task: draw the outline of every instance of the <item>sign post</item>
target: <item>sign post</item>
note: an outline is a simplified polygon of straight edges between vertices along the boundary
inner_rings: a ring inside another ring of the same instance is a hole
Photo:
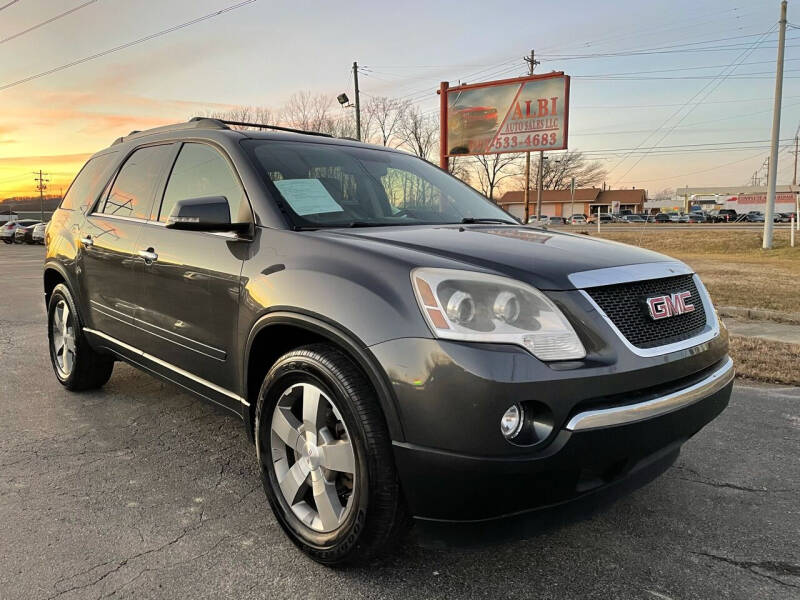
[[[573,178],[572,176],[570,185],[571,203],[571,207],[570,220],[574,215],[574,208],[575,192],[575,188],[576,182],[574,176]]]

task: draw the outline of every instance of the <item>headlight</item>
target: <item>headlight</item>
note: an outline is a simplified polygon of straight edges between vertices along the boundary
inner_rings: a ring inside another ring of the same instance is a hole
[[[586,352],[574,330],[561,311],[543,293],[528,285],[503,277],[469,271],[429,268],[418,268],[411,272],[413,287],[423,315],[436,336],[443,339],[515,344],[523,347],[542,360],[566,360],[583,358]]]

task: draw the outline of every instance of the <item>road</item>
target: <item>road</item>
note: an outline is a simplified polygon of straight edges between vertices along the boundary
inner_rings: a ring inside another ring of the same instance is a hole
[[[687,224],[673,223],[647,223],[643,224],[631,223],[613,223],[607,224],[601,223],[601,232],[610,231],[620,231],[657,233],[667,231],[685,230],[692,231],[748,231],[756,233],[763,231],[763,223],[720,223],[716,224],[704,223],[691,223]],[[547,225],[548,228],[570,231],[589,231],[594,233],[597,229],[597,225],[592,223],[577,225]],[[789,231],[790,223],[777,223],[773,225],[775,231]],[[800,233],[798,239],[800,244]]]
[[[69,394],[56,383],[47,357],[45,319],[40,280],[41,248],[4,245],[0,247],[0,374],[0,599],[157,598],[365,598],[650,598],[654,599],[739,598],[800,599],[800,462],[800,389],[737,383],[729,409],[687,444],[676,464],[657,480],[613,504],[586,515],[553,520],[549,526],[521,529],[513,540],[487,542],[481,529],[472,530],[473,538],[454,543],[455,536],[436,537],[416,527],[396,553],[360,568],[332,571],[305,558],[287,540],[271,514],[259,481],[253,449],[236,419],[121,363],[103,391]]]

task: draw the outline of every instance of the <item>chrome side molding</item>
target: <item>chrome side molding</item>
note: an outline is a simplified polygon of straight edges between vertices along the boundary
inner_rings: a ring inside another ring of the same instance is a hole
[[[99,337],[126,350],[131,353],[157,364],[199,384],[218,393],[233,399],[248,407],[250,406],[249,402],[244,398],[230,391],[180,368],[121,341],[100,331],[85,327],[82,330]]]
[[[702,380],[688,387],[661,397],[640,403],[582,412],[571,418],[564,429],[571,431],[580,431],[626,424],[644,420],[666,414],[690,405],[709,396],[723,388],[731,382],[735,375],[733,360],[729,356],[724,364]]]

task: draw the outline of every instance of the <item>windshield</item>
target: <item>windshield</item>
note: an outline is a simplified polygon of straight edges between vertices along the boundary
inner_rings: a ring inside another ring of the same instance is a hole
[[[342,145],[264,140],[245,140],[243,144],[268,181],[272,192],[290,216],[295,226],[313,228],[324,227],[438,224],[487,221],[497,223],[518,224],[513,218],[467,185],[425,161],[406,154]]]

